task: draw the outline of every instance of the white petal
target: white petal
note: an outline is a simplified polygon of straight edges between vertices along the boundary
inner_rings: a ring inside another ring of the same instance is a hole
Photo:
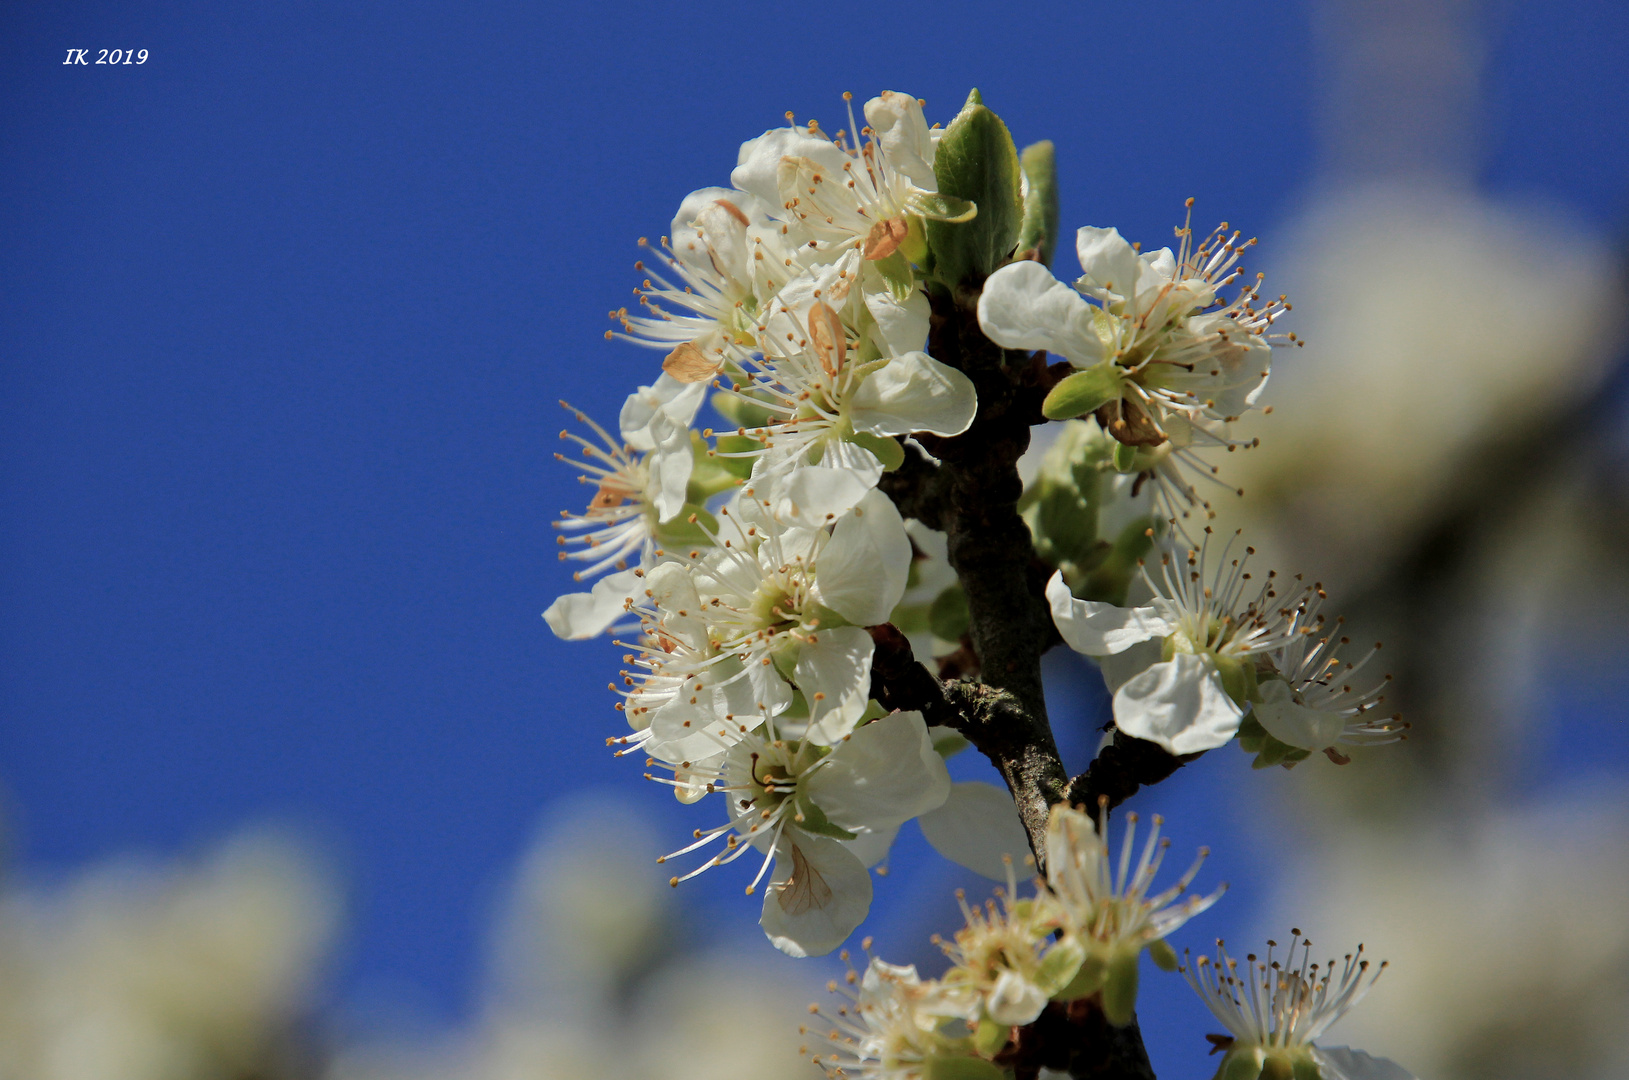
[[[1105,603],[1080,600],[1073,597],[1061,573],[1056,571],[1046,586],[1046,594],[1057,629],[1073,650],[1087,655],[1102,656],[1122,652],[1141,642],[1170,635],[1176,628],[1151,607],[1123,608]]]
[[[863,712],[869,699],[871,662],[875,644],[869,633],[862,628],[850,626],[818,630],[813,636],[814,640],[801,646],[795,668],[796,681],[810,707],[810,725],[804,736],[821,745],[832,745],[849,733]]]
[[[1261,683],[1260,692],[1264,700],[1252,706],[1252,714],[1273,738],[1290,746],[1314,751],[1335,745],[1345,730],[1345,718],[1338,713],[1316,710],[1297,703],[1288,685],[1276,678]]]
[[[710,383],[704,382],[684,383],[665,373],[651,386],[642,386],[627,398],[619,418],[619,425],[624,441],[637,450],[652,450],[657,446],[649,428],[657,412],[665,413],[668,419],[680,427],[688,427],[700,407]]]
[[[782,159],[789,156],[805,157],[824,165],[832,176],[841,176],[846,155],[827,139],[810,136],[805,129],[786,127],[773,129],[741,146],[736,167],[731,174],[731,185],[755,196],[766,206],[781,207],[784,203],[778,184],[779,167]]]
[[[1006,881],[1006,866],[1001,856],[1009,856],[1022,877],[1024,857],[1030,853],[1027,836],[1020,822],[1014,801],[1007,789],[980,781],[953,783],[946,801],[939,808],[920,815],[919,824],[926,838],[940,855],[983,876],[999,881]]]
[[[1313,1053],[1318,1062],[1323,1080],[1418,1080],[1413,1074],[1390,1059],[1373,1057],[1362,1051],[1344,1047],[1315,1047]]]
[[[1035,1020],[1047,1005],[1048,995],[1034,984],[1013,971],[1005,970],[997,979],[990,991],[985,1004],[989,1017],[998,1024],[1011,1025],[1025,1025]]]
[[[1133,296],[1139,279],[1145,269],[1136,252],[1114,228],[1082,227],[1077,232],[1077,254],[1084,273],[1091,283],[1092,294],[1111,302]]]
[[[887,496],[873,489],[833,529],[831,538],[819,555],[815,570],[815,583],[819,601],[855,625],[866,626],[885,622],[903,594],[912,556],[910,542],[898,512]]]
[[[793,470],[777,489],[778,497],[773,512],[780,521],[794,521],[802,525],[815,526],[842,517],[861,501],[873,486],[849,470],[823,466],[802,466]]]
[[[918,99],[909,95],[886,90],[882,95],[867,102],[864,108],[866,120],[875,133],[888,162],[918,188],[931,193],[937,190],[933,163],[936,147],[931,137]]]
[[[920,289],[913,291],[904,303],[896,301],[873,264],[865,263],[862,272],[866,277],[865,304],[875,321],[887,352],[896,355],[924,348],[929,328],[930,304],[926,295]],[[871,279],[876,279],[878,283],[874,288]]]
[[[918,712],[898,712],[863,725],[842,741],[805,781],[805,791],[833,823],[850,831],[890,828],[941,805],[950,791],[950,780],[942,758],[934,751],[924,720]]]
[[[855,839],[840,841],[851,852],[868,868],[875,866],[886,857],[898,832],[898,825],[882,829],[860,833]]]
[[[792,957],[823,956],[837,947],[866,918],[872,894],[871,877],[859,858],[834,839],[791,831],[777,845],[775,866],[765,896],[760,924],[775,947]]]
[[[962,372],[939,362],[922,352],[910,352],[894,358],[866,378],[854,396],[851,417],[855,429],[880,435],[896,435],[925,432],[949,437],[967,431],[977,410],[977,396],[971,380]]]
[[[1078,292],[1057,279],[1039,262],[1024,260],[1003,266],[987,279],[978,302],[978,316],[981,329],[990,340],[1006,348],[1048,351],[1064,357],[1079,367],[1091,367],[1103,358],[1103,345],[1093,328],[1094,309]]]
[[[695,705],[687,699],[675,699],[652,713],[650,724],[651,736],[641,749],[646,755],[674,764],[704,760],[723,752],[740,739],[739,725],[727,724],[713,707],[714,695],[707,694]]]
[[[1171,660],[1154,665],[1122,686],[1114,697],[1114,715],[1117,728],[1131,736],[1151,741],[1178,755],[1198,752],[1224,745],[1237,731],[1243,712],[1227,694],[1213,665],[1206,657],[1193,654],[1179,654]]]
[[[1152,638],[1138,643],[1119,653],[1100,656],[1096,658],[1100,672],[1104,679],[1107,690],[1112,694],[1131,679],[1162,659],[1162,639]]]
[[[603,634],[626,609],[627,601],[645,587],[643,579],[632,569],[608,575],[596,582],[590,591],[565,594],[556,599],[543,614],[547,624],[558,637],[568,640],[583,640]]]
[[[657,410],[646,430],[654,446],[645,462],[648,479],[645,494],[651,505],[656,509],[659,521],[666,521],[677,515],[684,505],[688,483],[693,470],[694,458],[688,427],[675,423],[666,412]]]

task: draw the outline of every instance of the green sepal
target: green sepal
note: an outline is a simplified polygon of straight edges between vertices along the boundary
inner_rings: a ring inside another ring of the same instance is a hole
[[[868,699],[866,708],[856,722],[856,728],[871,721],[890,714],[890,710],[883,706],[874,699]]]
[[[1000,1024],[986,1017],[980,1020],[974,1032],[973,1041],[974,1049],[983,1057],[994,1057],[1009,1041],[1011,1030],[1010,1025]]]
[[[1268,735],[1253,714],[1247,714],[1241,722],[1237,737],[1241,749],[1248,753],[1255,754],[1260,752]]]
[[[1224,688],[1233,702],[1243,708],[1248,706],[1257,692],[1257,675],[1254,663],[1247,660],[1243,662],[1229,658],[1213,656],[1213,660]]]
[[[1264,1056],[1260,1048],[1252,1045],[1247,1047],[1236,1047],[1229,1050],[1218,1068],[1214,1080],[1257,1080],[1263,1073]]]
[[[741,479],[749,479],[756,457],[745,457],[723,456],[727,454],[742,454],[763,449],[763,442],[746,436],[722,435],[715,439],[714,449],[718,452],[712,459],[727,471]]]
[[[699,546],[708,548],[713,542],[703,528],[716,534],[717,522],[703,507],[687,501],[673,518],[664,523],[657,523],[652,530],[653,537],[661,547],[679,550]],[[696,523],[689,522],[692,515],[697,519]]]
[[[758,405],[742,394],[724,391],[711,395],[710,403],[715,410],[732,425],[738,428],[755,428],[764,426],[772,421],[773,416],[768,409]]]
[[[922,1080],[1004,1080],[1005,1074],[1002,1068],[979,1057],[932,1055],[923,1062]]]
[[[970,613],[965,592],[958,583],[945,589],[934,601],[929,610],[928,621],[929,629],[936,637],[948,642],[957,642],[970,628]]]
[[[1116,442],[1112,457],[1113,464],[1116,470],[1121,473],[1129,473],[1137,471],[1139,454],[1137,446]]]
[[[686,502],[701,505],[713,496],[739,485],[741,479],[726,463],[730,460],[717,457],[698,431],[691,431],[691,440],[693,464],[686,490]]]
[[[922,267],[927,261],[929,251],[922,217],[913,214],[907,216],[908,231],[907,236],[898,249],[909,263]],[[976,207],[972,207],[972,212],[976,213]]]
[[[1085,955],[1079,967],[1069,983],[1053,995],[1053,1000],[1064,1001],[1072,1001],[1095,994],[1102,990],[1108,970],[1108,964],[1103,956],[1095,952]]]
[[[1037,250],[1041,264],[1051,266],[1059,235],[1060,213],[1054,145],[1047,139],[1024,148],[1020,158],[1023,179],[1023,215],[1017,243],[1019,251]]]
[[[1050,997],[1071,984],[1086,958],[1086,950],[1072,937],[1066,937],[1053,943],[1041,961],[1034,982]]]
[[[1293,1062],[1282,1054],[1268,1053],[1263,1062],[1260,1076],[1262,1080],[1293,1080],[1295,1073]]]
[[[848,437],[850,441],[869,451],[881,461],[885,472],[894,471],[904,463],[905,453],[903,446],[896,438],[861,432],[856,432]]]
[[[921,219],[950,223],[961,223],[973,220],[979,211],[975,202],[940,192],[916,195],[911,201],[910,208]],[[911,243],[912,237],[908,235],[901,248]]]
[[[1269,734],[1264,737],[1261,748],[1252,764],[1252,768],[1257,769],[1268,768],[1283,762],[1295,748],[1281,742]]]
[[[932,744],[934,750],[942,759],[947,759],[968,748],[971,744],[966,738],[955,732],[952,732],[941,737],[935,737]]]
[[[1102,992],[1102,1004],[1105,1017],[1115,1026],[1124,1027],[1133,1021],[1138,987],[1140,950],[1127,950],[1115,952],[1109,959]]]
[[[1018,153],[1008,128],[993,111],[984,106],[976,89],[937,143],[934,166],[939,195],[974,204],[977,212],[970,221],[926,221],[925,228],[937,279],[951,288],[978,285],[1009,257],[1015,247],[1023,214]]]
[[[1323,1080],[1321,1070],[1317,1062],[1309,1055],[1295,1058],[1292,1067],[1292,1074],[1293,1080]]]
[[[903,303],[910,297],[915,288],[915,279],[909,263],[904,253],[897,249],[885,258],[871,261],[871,265],[875,267],[886,283],[890,293],[896,302]]]
[[[1121,371],[1113,362],[1104,362],[1068,375],[1054,386],[1043,401],[1042,412],[1048,419],[1061,420],[1081,416],[1094,411],[1103,405],[1121,397],[1124,383]]]
[[[1149,956],[1153,963],[1160,969],[1167,972],[1176,971],[1180,965],[1176,952],[1165,939],[1156,939],[1148,944],[1146,948]]]
[[[856,838],[857,834],[843,829],[830,822],[825,814],[816,803],[800,793],[796,797],[796,814],[794,818],[798,828],[810,833],[842,840],[851,840]]]

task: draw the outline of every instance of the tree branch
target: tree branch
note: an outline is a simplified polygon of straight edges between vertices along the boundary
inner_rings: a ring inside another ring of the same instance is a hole
[[[1163,781],[1184,765],[1200,757],[1201,753],[1177,756],[1171,754],[1155,743],[1128,736],[1117,730],[1111,743],[1102,749],[1085,771],[1071,780],[1067,790],[1067,799],[1071,805],[1080,806],[1095,814],[1101,799],[1106,799],[1107,808],[1112,810],[1131,796],[1141,787]]]

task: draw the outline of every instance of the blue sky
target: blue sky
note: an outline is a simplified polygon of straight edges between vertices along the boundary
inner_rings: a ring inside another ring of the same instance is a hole
[[[563,397],[605,419],[655,365],[654,354],[602,340],[606,311],[628,301],[638,236],[661,234],[686,191],[726,181],[738,144],[794,112],[836,121],[842,91],[910,90],[946,121],[975,84],[1020,140],[1057,142],[1065,224],[1115,223],[1128,235],[1164,241],[1184,198],[1267,237],[1317,181],[1321,51],[1304,5],[1075,4],[917,5],[163,4],[95,3],[13,7],[0,38],[0,675],[0,784],[15,866],[44,878],[119,850],[188,851],[252,820],[290,821],[330,847],[352,883],[353,930],[335,983],[341,996],[376,986],[413,987],[436,1016],[468,1011],[489,905],[545,808],[586,788],[611,788],[666,814],[671,802],[604,751],[614,650],[554,641],[538,614],[565,584],[548,522],[582,496],[554,460]],[[1626,224],[1629,8],[1569,1],[1501,6],[1486,75],[1484,187],[1551,204],[1602,230]],[[878,934],[916,924],[903,913],[950,880],[908,839],[878,914]],[[758,934],[734,884],[701,882],[694,901],[721,934]],[[1243,766],[1241,755],[1195,768],[1161,797],[1199,807],[1211,777]],[[71,47],[149,49],[143,66],[63,66]],[[1087,694],[1065,739],[1082,765],[1096,708]],[[1206,841],[1242,868],[1258,857],[1183,828],[1176,852]]]

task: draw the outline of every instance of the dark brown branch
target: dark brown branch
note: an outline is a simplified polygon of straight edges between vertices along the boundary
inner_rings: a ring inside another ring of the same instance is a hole
[[[1072,779],[1067,790],[1068,801],[1095,814],[1101,799],[1106,799],[1107,808],[1113,810],[1143,786],[1157,783],[1167,778],[1184,765],[1198,758],[1200,754],[1174,756],[1155,743],[1132,737],[1116,730],[1112,742],[1101,751],[1085,772]]]

